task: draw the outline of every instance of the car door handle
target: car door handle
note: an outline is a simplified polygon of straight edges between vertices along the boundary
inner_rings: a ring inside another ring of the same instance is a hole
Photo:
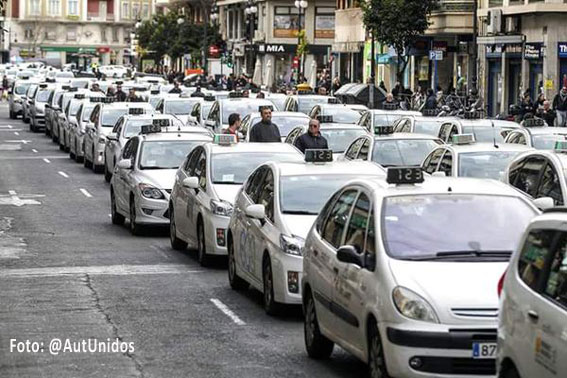
[[[532,310],[529,310],[527,314],[530,319],[534,321],[537,321],[539,319],[539,315],[536,311]]]

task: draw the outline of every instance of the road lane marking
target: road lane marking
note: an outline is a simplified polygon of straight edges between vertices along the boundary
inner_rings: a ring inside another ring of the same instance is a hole
[[[220,310],[232,320],[235,324],[240,325],[245,325],[246,323],[239,318],[234,312],[227,307],[224,303],[219,300],[215,298],[211,298],[210,301]]]
[[[58,171],[58,174],[65,178],[69,178],[69,177],[66,173],[62,171]]]
[[[0,205],[11,205],[19,207],[26,205],[37,205],[42,204],[38,201],[32,198],[39,198],[46,197],[43,195],[39,195],[29,194],[31,195],[22,194],[18,195],[15,190],[9,190],[7,195],[0,195]]]
[[[81,188],[80,189],[81,193],[85,195],[88,198],[94,197],[85,189]]]
[[[43,158],[43,161],[46,163],[50,164],[51,162],[49,159],[45,158]]]
[[[29,140],[5,140],[5,142],[10,143],[16,143],[27,144],[33,141]]]
[[[0,125],[0,128],[5,128],[12,129],[12,126],[10,125]]]
[[[39,152],[35,149],[32,149],[33,154],[34,153],[38,153]]]
[[[112,275],[117,276],[140,275],[176,274],[199,273],[205,272],[205,270],[199,269],[194,269],[184,264],[153,264],[149,265],[117,265],[95,266],[79,266],[57,267],[32,268],[10,269],[0,269],[0,280],[7,277],[14,278],[60,277],[71,276],[84,276],[85,274],[94,275]]]

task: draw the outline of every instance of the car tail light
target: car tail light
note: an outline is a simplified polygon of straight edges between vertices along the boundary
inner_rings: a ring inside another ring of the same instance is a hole
[[[504,271],[503,275],[501,277],[498,282],[497,288],[497,292],[499,297],[501,296],[501,293],[503,289],[504,282],[506,275],[506,271]]]

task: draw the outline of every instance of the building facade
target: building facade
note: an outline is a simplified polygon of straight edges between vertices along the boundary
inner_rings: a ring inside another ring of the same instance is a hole
[[[97,62],[101,64],[122,64],[131,62],[130,35],[136,21],[151,17],[155,8],[154,0],[10,0],[4,27],[9,31],[8,44],[11,57],[32,58],[42,59],[47,63],[57,67],[71,62],[83,67],[87,62]]]

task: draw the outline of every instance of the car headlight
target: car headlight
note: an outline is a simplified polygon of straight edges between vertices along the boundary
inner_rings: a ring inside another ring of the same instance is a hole
[[[283,252],[287,254],[298,256],[302,256],[303,249],[306,241],[302,238],[294,235],[292,236],[281,234],[280,237],[280,246]]]
[[[232,215],[233,209],[233,205],[226,201],[223,201],[211,200],[210,203],[211,212],[215,215],[218,215],[230,217]]]
[[[393,301],[398,311],[403,315],[411,319],[435,323],[439,323],[438,318],[432,306],[423,298],[409,289],[398,286],[393,291]]]
[[[162,191],[151,185],[142,183],[138,185],[138,186],[143,197],[151,199],[165,199],[165,197]]]

